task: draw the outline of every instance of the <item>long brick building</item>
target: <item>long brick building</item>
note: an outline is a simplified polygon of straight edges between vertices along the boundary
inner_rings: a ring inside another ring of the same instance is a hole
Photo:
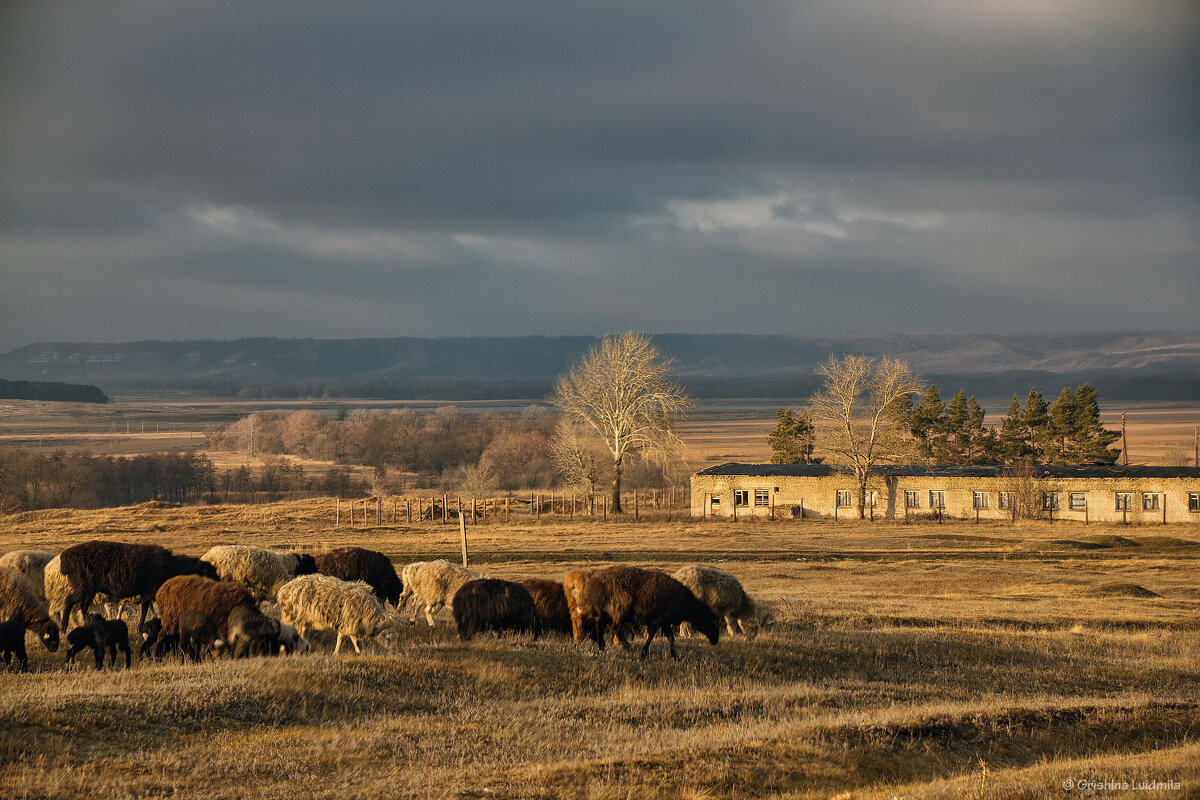
[[[1037,512],[1057,520],[1141,523],[1200,523],[1200,469],[1169,467],[1121,467],[1103,466],[1023,468],[1023,475],[1003,467],[931,467],[906,465],[878,467],[868,482],[867,511],[873,516],[893,519],[934,515],[975,519],[1011,519],[1015,504],[1032,505]],[[857,483],[850,468],[826,465],[788,465],[727,463],[700,471],[691,478],[691,514],[696,517],[732,517],[857,518],[859,501]]]

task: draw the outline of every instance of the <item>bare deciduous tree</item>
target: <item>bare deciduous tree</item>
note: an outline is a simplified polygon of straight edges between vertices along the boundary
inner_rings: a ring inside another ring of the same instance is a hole
[[[596,484],[600,478],[604,466],[601,453],[592,438],[588,437],[577,420],[566,418],[560,420],[550,441],[550,453],[555,466],[564,479],[565,483],[578,488],[590,497],[594,496]]]
[[[912,394],[921,390],[923,384],[911,372],[907,362],[891,358],[876,359],[858,355],[849,355],[840,360],[832,356],[819,369],[825,377],[823,388],[810,398],[809,408],[813,419],[833,429],[824,448],[853,468],[858,485],[858,510],[861,518],[865,516],[868,478],[878,464],[900,461],[910,454],[912,444],[905,431],[904,410]]]
[[[620,495],[623,457],[628,453],[643,451],[671,452],[681,450],[682,444],[673,431],[673,420],[690,406],[690,402],[679,386],[668,378],[670,365],[645,335],[627,332],[618,336],[606,337],[577,364],[558,380],[552,400],[570,418],[596,433],[605,445],[612,457],[612,505],[614,512],[621,512]]]

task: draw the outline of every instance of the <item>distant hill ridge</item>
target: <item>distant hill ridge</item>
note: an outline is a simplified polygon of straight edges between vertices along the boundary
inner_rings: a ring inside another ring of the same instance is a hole
[[[371,338],[345,340],[250,338],[222,341],[148,341],[121,343],[38,343],[0,354],[0,377],[11,379],[94,383],[108,390],[137,387],[211,389],[227,393],[255,387],[346,384],[386,386],[415,381],[484,384],[507,381],[530,391],[545,385],[582,356],[597,338],[578,336]],[[1066,335],[909,334],[851,337],[820,337],[728,334],[654,334],[654,343],[675,362],[674,373],[687,383],[722,385],[733,379],[761,379],[763,386],[808,386],[819,365],[832,354],[891,355],[906,359],[919,374],[930,376],[1064,375],[1153,376],[1187,381],[1200,378],[1200,334],[1114,334]]]

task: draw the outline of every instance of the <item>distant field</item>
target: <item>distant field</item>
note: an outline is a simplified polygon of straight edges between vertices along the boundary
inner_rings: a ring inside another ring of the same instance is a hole
[[[437,404],[370,401],[242,402],[118,400],[106,405],[0,401],[0,446],[16,446],[43,453],[60,449],[106,455],[129,455],[173,449],[202,449],[205,444],[204,432],[209,426],[226,424],[255,411],[274,410],[381,408],[434,408]],[[696,469],[727,461],[764,462],[771,456],[766,438],[776,424],[775,412],[782,402],[702,402],[678,427]],[[1200,425],[1200,399],[1192,403],[1126,403],[1130,464],[1161,464],[1173,453],[1192,459],[1195,428]],[[254,462],[241,454],[209,454],[223,468]],[[987,403],[989,423],[998,424],[1008,404],[994,401]],[[523,408],[526,402],[499,403],[461,403],[467,408]],[[1121,409],[1105,409],[1102,419],[1111,428],[1119,430]]]
[[[0,674],[0,795],[16,797],[210,796],[219,797],[690,798],[1056,798],[1080,796],[1193,797],[1200,793],[1200,525],[1146,526],[861,522],[580,521],[546,520],[469,528],[472,565],[498,577],[553,576],[583,564],[634,563],[673,571],[685,563],[706,562],[738,575],[752,594],[772,605],[780,624],[755,640],[683,641],[679,663],[665,661],[658,643],[650,659],[552,637],[542,641],[484,639],[460,644],[445,619],[436,630],[407,626],[399,652],[333,657],[324,638],[313,656],[190,665],[137,663],[130,672],[64,671],[63,658],[31,643],[32,675]],[[197,555],[218,542],[316,549],[353,542],[381,550],[397,562],[459,555],[458,533],[451,525],[333,527],[331,499],[270,505],[29,512],[0,518],[0,552],[17,547],[61,548],[94,537],[157,542]],[[1064,782],[1162,782],[1167,788],[1121,792],[1063,792]]]

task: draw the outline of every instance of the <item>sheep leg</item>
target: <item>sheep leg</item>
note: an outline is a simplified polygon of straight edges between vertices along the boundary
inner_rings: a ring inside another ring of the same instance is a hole
[[[359,643],[358,637],[350,636],[350,639],[355,649],[356,654],[361,654],[361,649]]]
[[[148,611],[150,606],[154,601],[153,595],[144,595],[141,600],[141,610],[139,624],[138,628],[139,632],[143,629]]]
[[[657,631],[657,626],[648,626],[648,633],[646,641],[641,650],[640,656],[643,660],[647,657],[651,643]]]
[[[436,603],[434,604],[427,604],[425,608],[425,612],[429,627],[435,627],[434,615],[444,607],[442,603]]]
[[[337,640],[335,646],[334,655],[338,654],[342,645],[343,639],[343,634],[339,632],[337,635]]]
[[[672,660],[677,660],[678,656],[676,652],[674,638],[674,631],[670,625],[665,625],[663,628],[663,635],[667,638],[669,645],[669,652]]]

